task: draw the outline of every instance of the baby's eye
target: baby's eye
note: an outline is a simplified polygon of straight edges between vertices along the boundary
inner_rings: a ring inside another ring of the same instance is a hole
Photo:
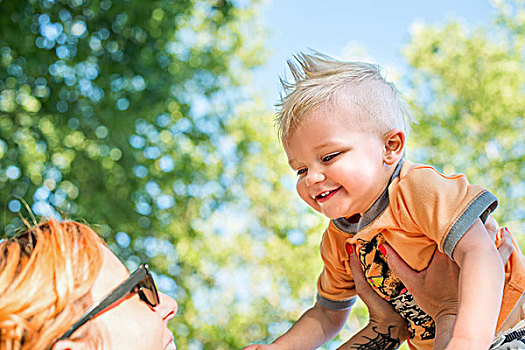
[[[322,160],[323,162],[327,162],[331,160],[341,154],[340,152],[332,154],[331,154],[323,157]]]
[[[298,172],[296,172],[298,176],[305,174],[307,170],[306,168],[302,168],[298,170],[296,171]]]

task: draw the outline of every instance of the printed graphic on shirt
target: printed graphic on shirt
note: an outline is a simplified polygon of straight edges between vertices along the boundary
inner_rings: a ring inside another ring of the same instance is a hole
[[[435,326],[432,318],[421,310],[415,302],[412,295],[408,292],[405,293],[389,300],[389,301],[400,315],[408,321],[411,338],[418,337],[424,340],[430,339],[434,339],[435,335]]]
[[[398,313],[408,321],[411,338],[417,337],[424,340],[429,339],[433,339],[435,335],[434,323],[431,317],[422,311],[414,301],[413,297],[407,290],[399,278],[393,275],[390,270],[385,258],[377,248],[379,244],[384,243],[385,239],[380,233],[370,241],[366,241],[362,239],[358,239],[356,246],[357,253],[363,269],[365,278],[374,289],[381,297],[390,302]]]
[[[378,293],[382,297],[387,300],[400,295],[406,291],[406,289],[400,280],[396,277],[392,275],[385,258],[377,249],[378,245],[385,242],[384,238],[380,233],[370,241],[365,241],[361,239],[358,239],[356,246],[360,262],[363,267],[364,275],[370,284]]]

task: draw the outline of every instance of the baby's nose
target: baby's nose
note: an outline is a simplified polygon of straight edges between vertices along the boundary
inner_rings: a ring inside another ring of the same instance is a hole
[[[323,181],[326,179],[325,175],[321,171],[315,170],[310,170],[309,168],[306,178],[306,182],[307,186],[311,186],[315,184]]]

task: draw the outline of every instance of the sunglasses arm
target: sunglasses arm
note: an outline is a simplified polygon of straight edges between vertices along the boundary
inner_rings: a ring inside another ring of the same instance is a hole
[[[93,305],[76,323],[72,325],[69,329],[59,340],[69,339],[73,333],[79,328],[94,317],[120,299],[129,292],[147,275],[147,270],[142,265],[138,270],[131,274],[129,278],[111,292],[97,304]]]

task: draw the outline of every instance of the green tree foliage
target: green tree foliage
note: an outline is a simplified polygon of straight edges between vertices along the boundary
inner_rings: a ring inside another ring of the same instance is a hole
[[[247,82],[249,69],[261,62],[260,28],[254,15],[258,9],[258,1],[202,0],[153,1],[109,0],[30,0],[0,2],[0,184],[3,196],[0,205],[0,226],[9,235],[22,223],[17,214],[24,211],[25,202],[37,216],[56,215],[81,219],[93,224],[132,269],[140,261],[148,261],[158,274],[159,287],[176,298],[180,306],[179,315],[172,324],[181,348],[239,348],[240,330],[234,325],[243,313],[217,316],[206,312],[210,302],[227,305],[233,303],[217,295],[221,266],[235,265],[243,243],[235,241],[227,246],[217,233],[220,221],[213,226],[207,220],[243,195],[238,180],[236,148],[228,129],[234,106],[247,98],[242,87]]]
[[[469,30],[457,20],[438,27],[416,27],[409,45],[405,49],[405,54],[411,67],[408,80],[412,89],[410,99],[419,123],[414,129],[414,142],[410,146],[409,156],[423,162],[434,164],[447,173],[460,172],[466,174],[471,182],[482,184],[491,190],[501,200],[494,217],[517,234],[522,244],[525,230],[525,182],[525,145],[523,138],[525,127],[525,59],[524,55],[525,13],[522,1],[497,3],[495,21],[490,27]]]

